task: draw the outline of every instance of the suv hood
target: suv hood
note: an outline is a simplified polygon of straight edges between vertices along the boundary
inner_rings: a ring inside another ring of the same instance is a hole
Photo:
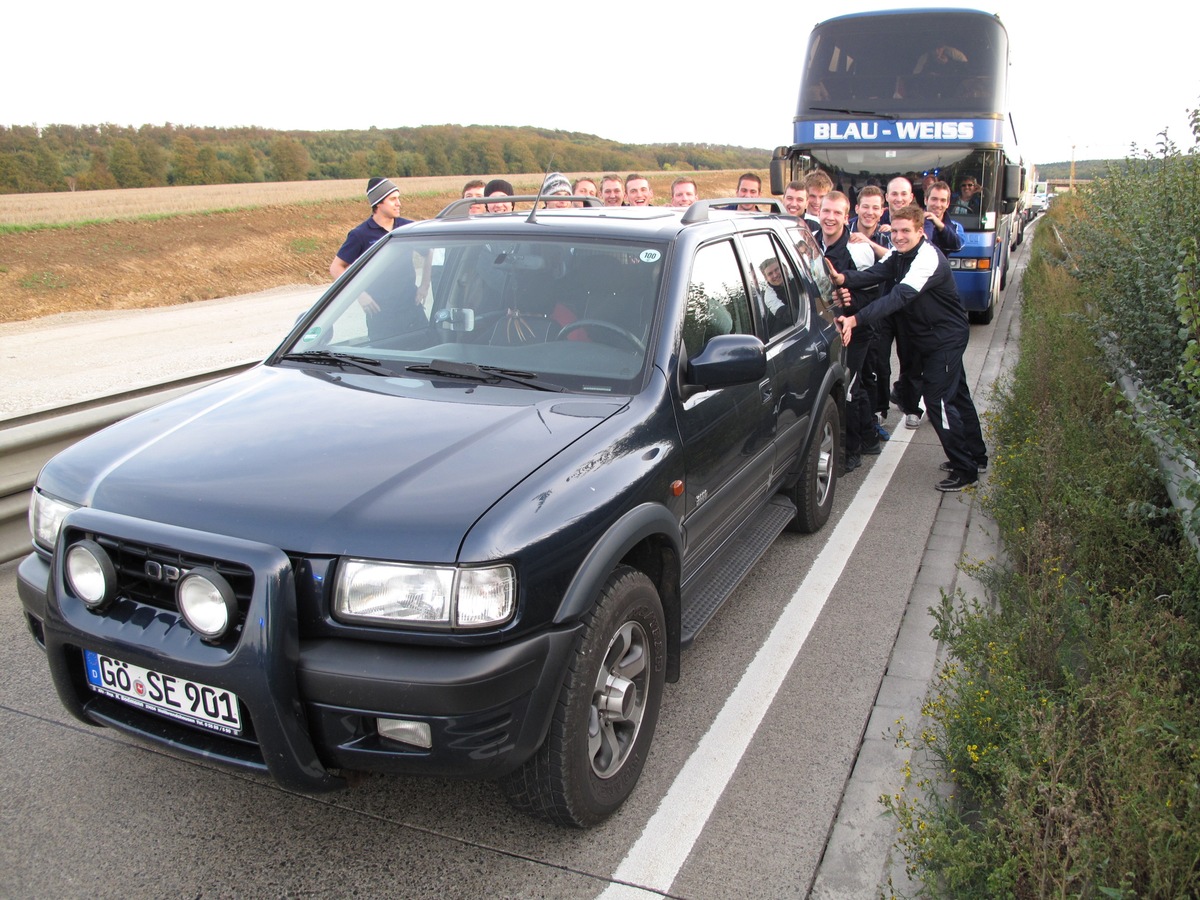
[[[69,448],[49,463],[38,481],[42,488],[69,501],[148,520],[258,541],[295,553],[338,554],[429,562],[453,562],[466,532],[503,495],[564,448],[626,406],[626,398],[569,396],[459,382],[447,387],[421,380],[319,375],[297,369],[261,367],[121,422]]]

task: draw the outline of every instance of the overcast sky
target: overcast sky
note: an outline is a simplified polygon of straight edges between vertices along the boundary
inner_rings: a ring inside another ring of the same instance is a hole
[[[4,14],[5,47],[0,59],[0,124],[177,124],[315,130],[445,124],[526,125],[581,132],[629,143],[676,142],[727,144],[767,148],[789,143],[803,52],[813,23],[833,15],[890,7],[886,0],[841,0],[816,13],[774,0],[742,0],[711,14],[680,0],[612,0],[606,4],[513,0],[505,4],[443,0],[351,5],[215,0],[182,5],[114,0],[108,3],[63,1],[9,4]],[[1076,159],[1124,157],[1132,145],[1152,150],[1163,127],[1183,149],[1192,145],[1185,112],[1200,104],[1200,69],[1195,56],[1195,12],[1163,0],[1145,0],[1130,9],[1029,0],[993,0],[976,8],[999,14],[1011,37],[1010,103],[1024,158],[1038,164]],[[973,4],[930,1],[912,5],[961,7]]]

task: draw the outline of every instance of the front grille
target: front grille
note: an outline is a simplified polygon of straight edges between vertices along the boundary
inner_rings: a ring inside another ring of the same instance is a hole
[[[238,615],[232,634],[240,634],[248,611],[254,587],[254,573],[250,568],[242,564],[183,553],[175,550],[133,542],[101,535],[94,535],[93,539],[107,552],[117,571],[118,595],[139,603],[178,614],[174,581],[152,577],[147,573],[148,563],[156,563],[159,571],[177,571],[181,576],[194,568],[205,567],[213,569],[228,581],[237,599]]]

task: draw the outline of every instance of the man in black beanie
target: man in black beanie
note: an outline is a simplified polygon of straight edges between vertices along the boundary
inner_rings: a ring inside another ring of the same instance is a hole
[[[514,189],[510,182],[504,179],[496,178],[488,182],[484,190],[485,199],[494,195],[514,196]],[[493,213],[512,212],[514,207],[511,202],[496,202],[487,204],[487,211]]]
[[[372,209],[372,216],[350,231],[344,243],[337,253],[329,268],[330,275],[336,279],[370,247],[389,232],[404,225],[411,224],[412,220],[400,217],[400,195],[398,187],[387,178],[373,177],[368,181],[366,195]]]

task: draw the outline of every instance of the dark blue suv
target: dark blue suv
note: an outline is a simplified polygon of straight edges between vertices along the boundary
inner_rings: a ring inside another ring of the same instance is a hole
[[[822,259],[803,223],[788,216],[716,208],[731,201],[708,201],[683,209],[591,207],[476,215],[455,203],[436,219],[394,230],[334,284],[267,361],[237,376],[129,419],[64,450],[40,472],[31,513],[35,550],[19,567],[19,587],[30,631],[44,649],[61,702],[78,718],[209,759],[264,772],[291,789],[312,792],[344,787],[343,771],[362,770],[499,779],[516,807],[563,824],[592,825],[619,807],[636,783],[655,730],[664,681],[677,679],[685,649],[783,528],[815,531],[829,516],[838,472],[845,378]]]

